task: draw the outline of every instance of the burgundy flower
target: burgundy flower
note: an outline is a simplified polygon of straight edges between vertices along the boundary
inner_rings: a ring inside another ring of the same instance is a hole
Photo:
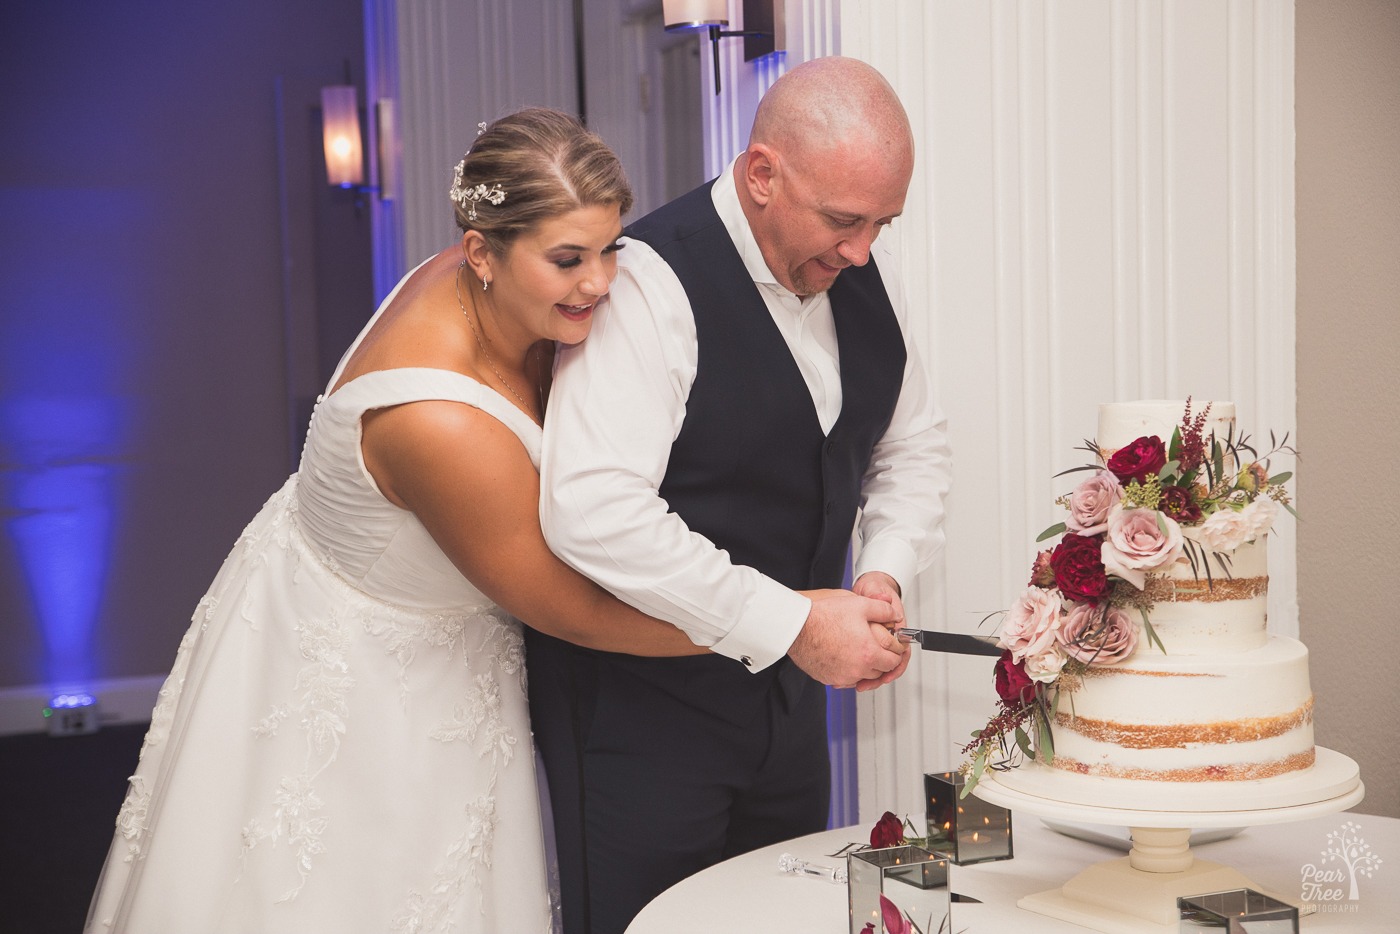
[[[1082,536],[1067,532],[1051,555],[1049,561],[1054,574],[1055,584],[1067,599],[1096,605],[1108,588],[1107,576],[1101,557],[1101,536]]]
[[[1141,482],[1158,473],[1167,462],[1167,453],[1163,442],[1155,436],[1143,436],[1115,452],[1108,461],[1107,468],[1125,485],[1134,480]]]
[[[1044,588],[1052,588],[1055,584],[1054,572],[1050,562],[1051,551],[1047,550],[1039,553],[1034,561],[1030,580],[1028,586]]]
[[[1179,455],[1180,470],[1183,474],[1191,472],[1200,466],[1206,459],[1206,445],[1204,437],[1204,430],[1211,407],[1214,403],[1208,403],[1204,411],[1192,417],[1191,410],[1191,397],[1188,396],[1182,426],[1181,444]]]
[[[1003,704],[1011,708],[1019,708],[1031,699],[1034,691],[1034,683],[1025,671],[1024,664],[1012,661],[1011,651],[1004,651],[995,666],[994,671],[995,688]]]
[[[1200,521],[1202,514],[1200,507],[1196,502],[1191,488],[1171,485],[1163,487],[1159,510],[1180,524],[1190,524]]]
[[[893,812],[886,811],[872,829],[870,837],[870,844],[872,848],[884,848],[898,845],[904,840],[903,823]]]

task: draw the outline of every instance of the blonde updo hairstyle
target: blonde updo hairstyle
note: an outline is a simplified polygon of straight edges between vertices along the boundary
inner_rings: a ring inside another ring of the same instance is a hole
[[[475,140],[462,165],[461,184],[465,190],[477,185],[498,186],[506,193],[499,205],[485,199],[475,202],[475,219],[468,216],[473,204],[454,202],[455,221],[462,232],[477,231],[493,253],[503,256],[516,239],[545,220],[582,207],[616,204],[623,215],[633,206],[633,196],[620,163],[613,151],[597,136],[569,114],[546,108],[530,108],[513,113],[490,124]]]

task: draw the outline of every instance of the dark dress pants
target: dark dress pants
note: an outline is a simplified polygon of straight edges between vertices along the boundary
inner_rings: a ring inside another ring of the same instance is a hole
[[[558,851],[564,934],[620,934],[648,902],[671,885],[728,857],[826,828],[830,786],[824,687],[810,680],[798,691],[775,680],[751,722],[736,724],[706,712],[635,676],[601,656],[527,630],[532,727],[548,778]]]

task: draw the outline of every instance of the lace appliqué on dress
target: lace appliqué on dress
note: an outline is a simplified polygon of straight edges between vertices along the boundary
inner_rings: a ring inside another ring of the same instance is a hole
[[[206,630],[218,602],[212,594],[205,594],[191,616],[191,624],[181,639],[171,671],[159,689],[157,702],[152,712],[151,725],[145,736],[139,753],[137,770],[129,779],[129,787],[118,814],[116,832],[128,843],[124,862],[133,862],[141,857],[148,829],[152,792],[148,787],[141,763],[147,762],[147,755],[165,746],[173,725],[177,708],[198,636]]]
[[[486,670],[475,675],[463,699],[455,705],[453,716],[433,729],[429,735],[442,743],[465,742],[472,744],[480,758],[490,763],[488,791],[463,809],[464,831],[448,848],[430,883],[410,890],[402,914],[394,919],[394,934],[436,934],[448,931],[469,885],[476,891],[478,910],[484,911],[479,870],[490,868],[497,823],[495,791],[501,773],[513,757],[518,738],[502,716],[502,690],[525,692],[524,642],[520,623],[497,610],[478,615],[474,621],[484,629],[475,657],[489,662]]]
[[[291,720],[301,731],[306,741],[306,767],[301,773],[283,777],[272,796],[273,812],[268,826],[255,816],[246,822],[242,831],[242,858],[262,841],[284,842],[294,850],[298,882],[278,899],[279,903],[295,899],[305,885],[314,866],[314,858],[324,851],[323,835],[330,822],[318,813],[324,805],[314,788],[315,778],[334,762],[347,725],[349,695],[355,684],[348,662],[349,636],[344,620],[338,613],[326,618],[299,621],[296,627],[299,653],[306,663],[299,669],[293,687],[293,698],[288,703],[277,705],[250,729],[261,738],[275,738],[283,721]]]

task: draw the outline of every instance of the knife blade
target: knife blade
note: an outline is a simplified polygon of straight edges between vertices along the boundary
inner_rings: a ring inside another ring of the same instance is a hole
[[[902,642],[919,644],[923,650],[957,654],[999,657],[1003,650],[996,643],[995,638],[959,633],[953,633],[908,628],[895,630],[895,634]]]

